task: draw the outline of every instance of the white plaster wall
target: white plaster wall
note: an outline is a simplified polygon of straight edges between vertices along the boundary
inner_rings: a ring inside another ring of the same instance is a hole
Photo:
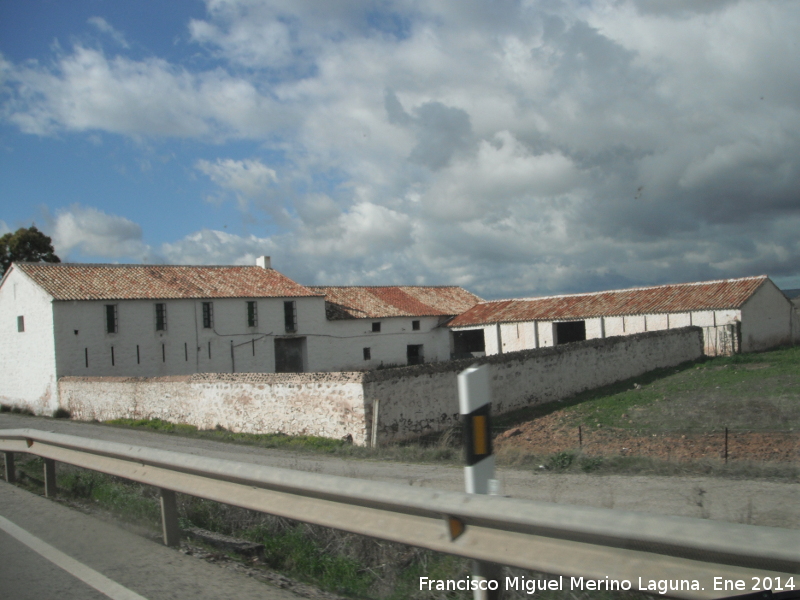
[[[606,337],[619,336],[626,334],[624,327],[624,321],[623,317],[605,317],[605,333]]]
[[[311,362],[316,371],[332,371],[373,369],[381,365],[403,366],[407,364],[407,345],[422,345],[424,361],[428,363],[450,359],[450,334],[448,329],[440,326],[440,317],[392,317],[379,319],[354,319],[325,321],[318,324],[319,328],[316,334],[309,337],[309,346],[313,351]],[[363,349],[368,347],[371,351],[371,360],[363,360]],[[372,322],[381,322],[381,332],[372,332]],[[416,331],[411,327],[414,320],[420,321],[420,329]]]
[[[24,273],[12,267],[6,276],[0,288],[0,403],[23,408],[28,408],[37,414],[51,414],[57,407],[57,375],[52,332],[53,320],[52,298],[31,281]],[[25,332],[18,332],[17,316],[24,316]]]
[[[702,332],[697,327],[627,336],[592,340],[550,348],[511,353],[495,356],[365,374],[365,401],[368,405],[379,399],[379,439],[384,441],[399,440],[443,429],[458,422],[457,374],[472,364],[489,364],[493,399],[492,412],[498,414],[526,406],[549,402],[571,396],[584,390],[636,376],[651,370],[699,358],[702,354]]]
[[[604,335],[602,320],[601,318],[589,318],[585,320],[586,335],[586,339],[594,339],[606,337]]]
[[[688,313],[669,313],[669,329],[691,326],[692,325],[691,314],[687,312]]]
[[[646,331],[644,315],[627,315],[623,317],[623,335],[629,335],[637,333],[641,333]]]
[[[770,280],[766,280],[742,307],[742,351],[747,352],[757,351],[792,343],[792,308],[791,303]]]
[[[645,316],[646,331],[657,331],[664,330],[668,329],[668,318],[666,314],[650,314]]]
[[[265,433],[281,432],[292,435],[312,435],[331,438],[340,438],[351,434],[354,443],[364,445],[367,440],[365,408],[360,373],[305,373],[301,374],[205,374],[161,378],[71,377],[59,379],[60,404],[70,411],[73,417],[81,420],[127,418],[139,419],[158,418],[172,422],[191,424],[202,429],[212,429],[219,425],[234,432]]]
[[[540,348],[547,347],[554,347],[554,338],[553,323],[549,321],[537,321],[537,325],[539,336]]]
[[[696,326],[705,327],[715,326],[715,311],[691,311],[691,319],[692,325]]]

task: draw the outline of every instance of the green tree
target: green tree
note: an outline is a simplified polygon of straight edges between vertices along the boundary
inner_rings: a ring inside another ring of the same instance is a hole
[[[3,275],[14,261],[60,263],[60,259],[54,252],[51,238],[39,231],[34,225],[29,228],[21,228],[13,233],[7,233],[0,238],[0,266]]]

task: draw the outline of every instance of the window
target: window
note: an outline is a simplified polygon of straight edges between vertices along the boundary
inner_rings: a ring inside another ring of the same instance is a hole
[[[284,301],[284,308],[285,328],[286,332],[294,332],[297,330],[297,326],[296,303],[293,301]]]
[[[573,321],[571,322],[561,322],[553,324],[554,332],[554,345],[558,345],[573,342],[586,340],[585,321]]]
[[[371,360],[371,348],[367,347],[363,349],[363,359],[366,360]]]
[[[24,316],[18,316],[17,319],[17,324],[18,332],[25,332]]]
[[[203,328],[209,329],[213,328],[213,302],[202,302],[203,322]]]
[[[118,333],[118,314],[117,305],[105,305],[106,317],[106,333]]]
[[[413,321],[412,322],[412,330],[416,331],[420,330],[420,322],[419,320],[415,320]]]
[[[155,304],[156,320],[156,331],[166,331],[167,327],[166,314],[166,304],[162,303]]]
[[[257,301],[247,301],[247,323],[248,327],[257,327]]]
[[[380,332],[381,330],[381,323],[379,322],[373,322],[372,325],[372,332]]]
[[[423,345],[407,345],[407,365],[418,365],[424,363]]]

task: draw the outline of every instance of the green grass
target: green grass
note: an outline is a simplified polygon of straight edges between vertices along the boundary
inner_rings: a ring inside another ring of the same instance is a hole
[[[506,428],[559,411],[564,411],[564,427],[611,427],[644,431],[680,431],[688,433],[718,431],[724,428],[760,431],[797,431],[800,427],[800,346],[765,352],[715,358],[684,364],[674,368],[657,370],[616,384],[585,392],[563,401],[527,408],[500,416],[494,422]]]

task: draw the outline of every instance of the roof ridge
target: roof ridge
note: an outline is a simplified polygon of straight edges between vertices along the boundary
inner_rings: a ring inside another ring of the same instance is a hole
[[[61,267],[73,266],[84,267],[132,268],[139,267],[154,267],[177,268],[263,268],[256,265],[193,265],[171,264],[147,263],[82,263],[64,262],[54,263],[39,261],[14,261],[13,264],[22,265],[50,266]],[[264,270],[276,270],[271,267]]]

